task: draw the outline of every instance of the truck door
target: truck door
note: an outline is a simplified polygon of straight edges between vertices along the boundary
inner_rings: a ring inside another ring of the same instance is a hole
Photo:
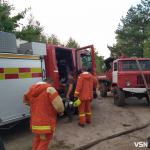
[[[94,47],[95,46],[92,45],[88,46],[77,49],[76,50],[75,55],[76,53],[75,57],[76,55],[76,69],[77,77],[81,72],[81,68],[83,67],[87,67],[88,69],[88,73],[89,71],[92,75],[96,76],[97,75],[96,64],[94,54]]]
[[[114,61],[113,64],[113,83],[117,83],[118,78],[117,77],[118,72],[117,61]]]

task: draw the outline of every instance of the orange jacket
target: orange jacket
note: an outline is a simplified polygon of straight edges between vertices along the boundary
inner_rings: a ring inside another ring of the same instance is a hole
[[[44,82],[40,82],[35,85],[31,86],[24,96],[23,98],[23,102],[25,105],[29,105],[31,108],[31,118],[30,125],[32,132],[40,134],[52,133],[55,131],[56,127],[57,111],[60,113],[61,113],[64,111],[64,107],[61,99],[57,92],[51,85]]]
[[[74,97],[79,97],[81,101],[82,100],[88,100],[93,99],[93,88],[96,88],[97,86],[97,81],[96,77],[95,77],[89,73],[87,72],[85,72],[81,74],[78,76],[77,84],[75,92]]]

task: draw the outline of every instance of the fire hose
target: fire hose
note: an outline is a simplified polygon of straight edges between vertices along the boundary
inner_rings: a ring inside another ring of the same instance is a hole
[[[143,125],[129,130],[121,132],[117,134],[112,135],[101,139],[96,140],[92,142],[82,146],[75,149],[73,150],[84,150],[89,148],[101,142],[115,138],[120,136],[128,134],[141,129],[148,127],[150,125],[150,121],[149,123],[147,123]],[[148,86],[143,73],[141,67],[137,58],[135,57],[134,57],[138,66],[139,69],[145,85],[145,88],[148,88]],[[150,99],[150,92],[148,91],[147,91],[149,99]]]
[[[73,150],[84,150],[89,148],[101,142],[115,138],[123,135],[128,134],[141,129],[148,127],[150,125],[150,121],[149,123],[147,123],[139,127],[134,128],[126,131],[121,132],[117,134],[112,135],[101,139],[96,140],[92,142],[82,146],[75,149]]]

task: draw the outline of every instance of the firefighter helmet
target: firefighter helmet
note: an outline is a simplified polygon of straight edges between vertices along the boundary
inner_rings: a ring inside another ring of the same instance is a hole
[[[79,98],[75,98],[74,100],[73,107],[77,107],[81,104],[81,100]]]

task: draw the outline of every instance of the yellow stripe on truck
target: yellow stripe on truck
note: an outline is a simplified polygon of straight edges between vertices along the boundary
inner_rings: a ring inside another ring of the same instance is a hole
[[[20,58],[27,58],[40,59],[40,57],[35,56],[31,56],[17,55],[10,55],[4,54],[0,54],[0,57],[7,57]]]
[[[31,72],[33,73],[42,72],[41,68],[31,68]]]
[[[0,74],[0,80],[4,80],[5,79],[4,74]]]
[[[19,78],[31,78],[31,73],[19,73]]]
[[[19,73],[18,68],[4,68],[4,72],[5,74],[14,73],[18,73],[18,71]]]

